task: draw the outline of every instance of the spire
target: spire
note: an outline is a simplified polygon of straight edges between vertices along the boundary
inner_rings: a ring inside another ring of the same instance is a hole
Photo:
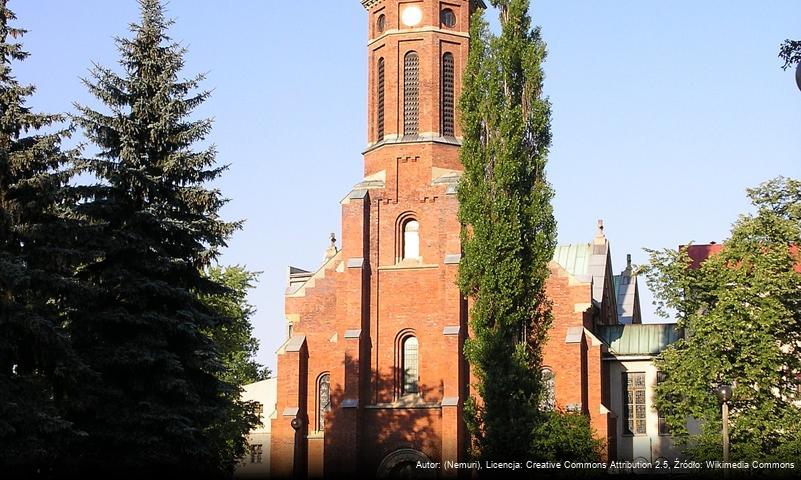
[[[603,238],[605,238],[604,229],[604,223],[602,219],[597,220],[597,226],[596,239]]]
[[[632,274],[632,267],[631,254],[627,254],[626,256],[627,264],[626,268],[624,270],[621,274],[627,276],[631,276]]]
[[[326,261],[332,258],[338,253],[338,249],[336,245],[336,238],[335,233],[330,233],[330,244],[326,251],[325,258]]]

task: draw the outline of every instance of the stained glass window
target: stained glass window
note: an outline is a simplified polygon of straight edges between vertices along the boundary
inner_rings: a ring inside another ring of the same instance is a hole
[[[668,428],[666,422],[665,418],[662,412],[658,411],[658,433],[661,435],[667,435],[670,433]],[[662,372],[657,372],[657,385],[665,381],[666,377],[666,374]]]
[[[646,406],[645,373],[627,373],[623,373],[623,387],[625,398],[625,405],[624,426],[626,433],[635,435],[646,434]]]
[[[419,361],[418,340],[413,336],[405,339],[403,343],[403,394],[419,393]]]
[[[320,378],[318,384],[318,409],[317,430],[322,432],[325,428],[325,414],[331,410],[330,393],[330,374],[323,374]]]
[[[553,371],[547,368],[541,370],[542,388],[542,398],[540,404],[540,408],[545,411],[550,411],[554,410],[556,405],[555,398],[555,387]]]
[[[254,444],[250,446],[251,463],[262,463],[263,444]]]

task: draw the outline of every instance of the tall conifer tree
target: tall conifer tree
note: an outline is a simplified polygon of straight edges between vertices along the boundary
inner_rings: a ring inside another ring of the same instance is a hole
[[[527,0],[493,0],[493,5],[499,8],[502,32],[497,37],[490,34],[481,10],[475,14],[471,34],[471,50],[464,80],[464,91],[460,104],[464,136],[461,158],[465,170],[459,188],[460,220],[466,227],[463,232],[464,257],[460,266],[459,284],[463,293],[474,300],[470,319],[473,336],[465,347],[466,355],[475,372],[480,399],[468,402],[468,419],[478,456],[490,459],[522,459],[528,457],[532,433],[536,425],[540,395],[539,377],[540,349],[550,322],[550,307],[544,289],[550,260],[554,252],[556,227],[550,202],[553,194],[545,176],[546,159],[550,142],[550,104],[543,96],[543,61],[547,52],[538,28],[532,29]]]
[[[34,92],[34,86],[20,84],[11,72],[12,63],[26,59],[28,55],[17,42],[26,32],[13,26],[14,14],[8,9],[6,0],[0,0],[0,476],[32,476],[35,472],[46,475],[56,468],[63,450],[75,437],[75,432],[60,414],[60,407],[76,376],[83,370],[73,354],[63,327],[69,311],[63,299],[75,293],[75,284],[70,280],[73,252],[68,248],[74,225],[65,215],[66,185],[71,175],[70,155],[61,152],[61,141],[70,131],[57,128],[63,118],[59,115],[34,113],[25,103]]]
[[[227,200],[206,185],[226,169],[216,164],[215,148],[196,149],[194,145],[208,137],[212,121],[189,118],[195,108],[207,99],[210,93],[198,89],[203,76],[181,79],[185,50],[166,35],[170,24],[158,0],[140,0],[141,20],[130,27],[134,38],[117,40],[122,74],[96,65],[85,85],[107,108],[105,113],[79,104],[76,120],[100,152],[85,164],[99,182],[84,189],[85,201],[78,206],[78,213],[90,220],[95,230],[93,247],[98,256],[80,269],[79,276],[98,290],[80,309],[83,316],[70,327],[75,348],[101,379],[87,387],[87,396],[71,410],[73,420],[89,434],[78,458],[82,469],[140,475],[149,471],[163,474],[223,474],[232,470],[235,460],[230,453],[231,431],[238,431],[239,452],[249,426],[247,418],[231,419],[229,413],[237,399],[237,388],[221,379],[221,362],[213,341],[204,332],[232,321],[202,303],[201,297],[223,292],[225,288],[201,273],[240,224],[221,221],[218,212]]]

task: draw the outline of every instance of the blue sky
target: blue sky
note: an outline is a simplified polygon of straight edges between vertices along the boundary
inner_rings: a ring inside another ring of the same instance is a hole
[[[627,252],[637,264],[647,260],[642,247],[659,248],[724,239],[737,215],[749,209],[744,189],[778,175],[801,177],[801,97],[790,71],[782,71],[776,54],[784,38],[801,38],[801,3],[795,0],[749,1],[542,0],[532,2],[532,13],[549,46],[545,89],[553,104],[553,143],[547,172],[556,192],[554,203],[561,243],[587,242],[594,236],[596,219],[604,219],[615,271],[623,269]],[[361,177],[366,127],[366,15],[358,0],[239,0],[231,3],[208,0],[170,0],[167,11],[177,21],[170,33],[188,48],[186,75],[207,71],[206,85],[214,95],[197,113],[216,119],[210,140],[219,147],[219,162],[232,164],[219,186],[231,200],[223,216],[247,221],[223,255],[222,262],[264,272],[250,299],[258,308],[254,329],[262,344],[259,360],[274,368],[274,351],[284,339],[283,294],[288,264],[315,270],[323,258],[330,232],[339,232],[340,200]],[[127,25],[138,17],[135,0],[10,0],[20,25],[30,30],[23,43],[32,56],[14,69],[21,81],[35,83],[39,89],[29,104],[40,110],[70,112],[74,101],[95,105],[80,82],[93,62],[116,68],[117,57],[112,37],[128,35]],[[650,295],[643,291],[643,312],[646,320],[655,320]]]

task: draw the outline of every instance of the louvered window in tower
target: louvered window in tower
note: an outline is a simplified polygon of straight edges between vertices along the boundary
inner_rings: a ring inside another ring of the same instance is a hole
[[[377,136],[376,141],[382,141],[384,137],[384,114],[385,92],[385,62],[383,58],[381,58],[378,63],[377,82],[378,82],[377,95]]]
[[[447,53],[443,56],[442,71],[442,136],[451,137],[455,136],[454,127],[454,58],[451,53]]]
[[[419,130],[419,58],[417,52],[408,52],[404,59],[404,136],[411,136],[417,135]]]

